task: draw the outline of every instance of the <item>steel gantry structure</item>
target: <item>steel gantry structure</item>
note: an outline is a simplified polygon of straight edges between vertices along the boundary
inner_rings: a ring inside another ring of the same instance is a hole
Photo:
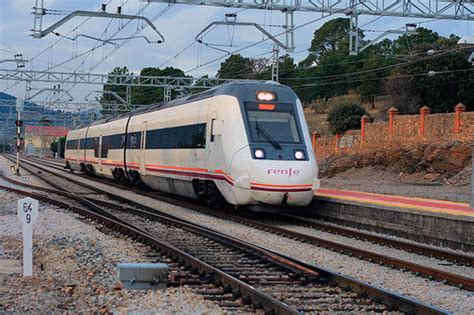
[[[367,15],[401,17],[456,20],[474,20],[474,0],[146,0],[153,2],[160,3],[198,5],[215,6],[219,7],[249,9],[273,10],[282,11],[285,15],[285,23],[284,27],[286,35],[286,42],[287,52],[292,52],[294,48],[294,12],[298,11],[305,12],[316,12],[329,15],[338,14],[345,14],[350,18],[349,45],[351,55],[355,55],[360,52],[359,45],[359,34],[358,17],[361,15]]]
[[[145,76],[129,74],[99,74],[89,73],[67,72],[41,71],[0,69],[0,80],[5,80],[15,82],[25,82],[27,85],[27,92],[26,100],[30,100],[34,97],[30,95],[31,88],[28,87],[32,82],[41,83],[54,83],[63,86],[66,84],[74,84],[98,85],[125,86],[127,92],[126,99],[116,103],[101,104],[98,102],[80,102],[62,101],[58,102],[46,101],[35,101],[35,103],[46,105],[53,105],[58,109],[71,110],[71,108],[84,109],[91,109],[99,107],[103,104],[104,110],[111,110],[112,114],[123,111],[128,111],[144,105],[136,104],[131,104],[131,87],[152,87],[164,89],[164,100],[167,101],[171,100],[171,90],[210,89],[226,82],[235,81],[235,79],[211,78],[177,77],[155,76]],[[105,90],[100,93],[107,93],[112,91]],[[52,89],[56,92],[64,89]]]
[[[290,11],[296,11],[317,12],[330,14],[345,13],[352,11],[357,14],[368,15],[427,18],[440,19],[474,20],[474,0],[210,0],[147,0],[153,2],[216,6],[230,8],[228,7],[253,9],[278,10],[283,12]]]
[[[112,74],[99,74],[89,73],[67,72],[41,71],[23,70],[14,70],[0,69],[0,80],[5,80],[29,82],[40,82],[70,84],[86,84],[103,85],[134,86],[165,88],[204,89],[208,89],[230,81],[234,81],[234,79],[212,78],[177,77],[155,76],[146,76],[127,74],[114,75]]]

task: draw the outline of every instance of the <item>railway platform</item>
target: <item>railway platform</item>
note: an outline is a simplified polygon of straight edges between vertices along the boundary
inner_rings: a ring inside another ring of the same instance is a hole
[[[468,204],[448,201],[371,193],[357,191],[320,188],[315,194],[314,207],[316,215],[330,221],[355,227],[402,237],[425,243],[469,251],[474,251],[474,209],[470,208]]]

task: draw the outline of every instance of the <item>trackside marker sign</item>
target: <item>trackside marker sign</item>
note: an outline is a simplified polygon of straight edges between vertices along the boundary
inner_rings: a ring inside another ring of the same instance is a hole
[[[38,200],[29,197],[18,200],[18,210],[17,215],[22,223],[23,239],[23,276],[33,276],[32,248],[33,224],[37,220],[38,216],[38,212],[39,204]]]

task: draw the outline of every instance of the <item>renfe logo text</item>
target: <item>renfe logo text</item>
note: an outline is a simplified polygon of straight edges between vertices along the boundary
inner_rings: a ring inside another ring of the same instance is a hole
[[[272,175],[272,174],[277,175],[288,175],[288,177],[291,177],[293,175],[299,175],[300,173],[300,171],[296,169],[294,169],[290,167],[289,169],[269,169],[267,170],[267,174]]]

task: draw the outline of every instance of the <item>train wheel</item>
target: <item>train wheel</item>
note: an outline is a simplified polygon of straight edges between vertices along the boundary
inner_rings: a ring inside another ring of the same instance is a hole
[[[224,198],[213,181],[202,181],[195,179],[193,181],[193,187],[198,198],[200,200],[209,205],[218,204],[225,199]]]
[[[141,190],[149,191],[150,190],[149,186],[144,183],[141,179],[140,175],[138,171],[129,171],[130,176],[131,180],[131,185],[136,187],[140,189]]]
[[[93,177],[96,177],[96,174],[94,169],[92,165],[91,164],[87,164],[86,167],[86,174]]]

